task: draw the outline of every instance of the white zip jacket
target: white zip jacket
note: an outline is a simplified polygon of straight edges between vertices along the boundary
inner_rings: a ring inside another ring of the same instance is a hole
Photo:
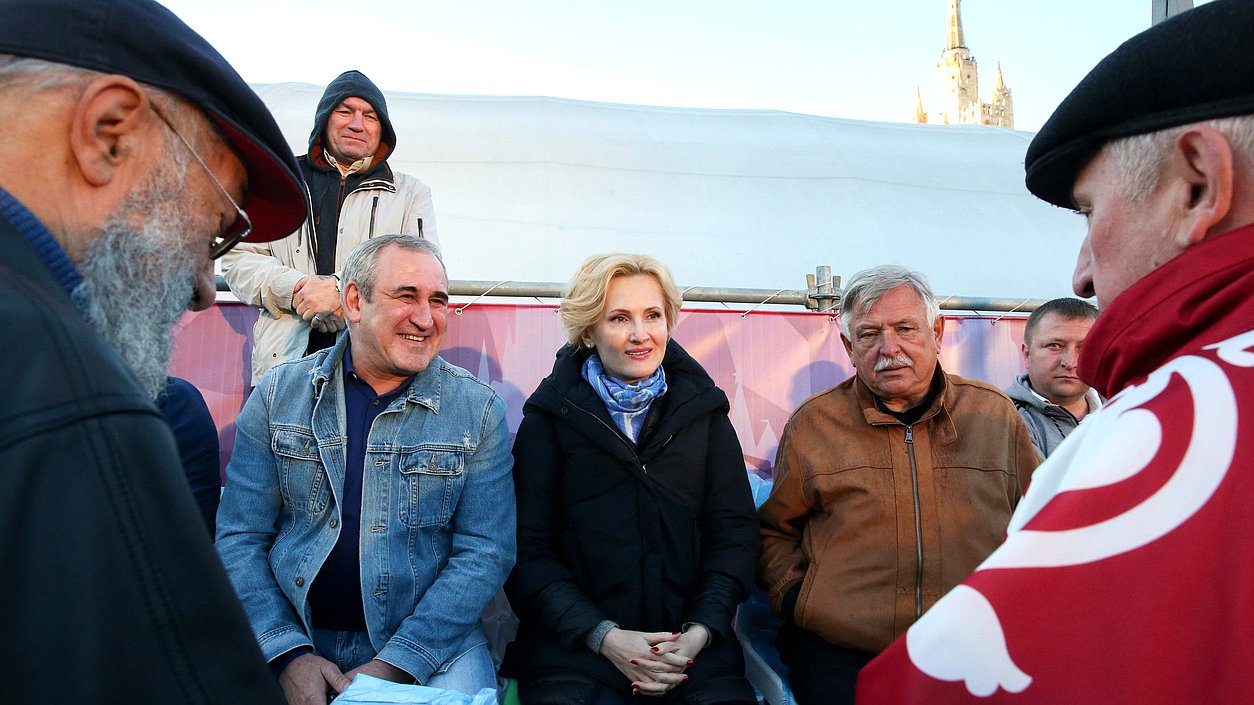
[[[293,289],[305,276],[316,275],[315,257],[310,244],[312,233],[308,219],[300,230],[285,238],[267,243],[241,243],[222,257],[222,274],[231,290],[242,302],[257,307],[260,313],[253,332],[251,385],[256,386],[265,372],[277,364],[302,357],[308,345],[310,326],[292,310]],[[438,244],[435,216],[431,189],[416,177],[393,171],[394,181],[384,178],[367,179],[345,197],[340,213],[335,269],[340,271],[348,254],[357,244],[376,235],[401,233],[419,235]]]

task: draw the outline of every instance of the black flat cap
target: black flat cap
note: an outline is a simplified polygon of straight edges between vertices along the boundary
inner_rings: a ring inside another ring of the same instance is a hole
[[[1025,160],[1027,189],[1040,198],[1060,207],[1072,207],[1072,189],[1078,173],[1103,144],[1110,140],[1205,120],[1254,113],[1254,0],[1215,0],[1182,13],[1131,38],[1102,60],[1061,103],[1029,145]]]
[[[149,0],[0,0],[0,53],[36,58],[111,74],[119,74],[177,94],[206,113],[242,157],[250,179],[244,205],[254,227],[248,241],[263,242],[287,236],[300,226],[306,215],[306,196],[292,152],[269,110],[226,60],[208,43],[163,6]]]

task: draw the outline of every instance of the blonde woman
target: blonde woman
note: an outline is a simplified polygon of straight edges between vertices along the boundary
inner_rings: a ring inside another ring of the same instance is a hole
[[[728,419],[728,399],[704,371],[670,336],[682,301],[666,267],[650,256],[615,254],[592,257],[580,267],[568,287],[560,312],[570,340],[559,352],[552,372],[528,400],[514,448],[518,520],[518,561],[506,588],[521,622],[518,638],[507,653],[503,672],[519,680],[522,705],[618,705],[651,695],[666,703],[756,703],[730,621],[752,582],[758,539],[758,527],[739,443]]]

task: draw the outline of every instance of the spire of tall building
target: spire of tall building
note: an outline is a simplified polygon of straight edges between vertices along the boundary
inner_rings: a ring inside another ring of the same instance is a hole
[[[960,4],[961,0],[948,0],[948,28],[947,39],[945,49],[948,50],[965,47],[964,37],[960,13]]]
[[[960,0],[947,0],[947,40],[936,68],[939,92],[930,122],[941,124],[979,124],[1013,128],[1013,101],[1009,87],[1005,85],[999,61],[992,102],[982,103],[979,97],[979,83],[977,62],[965,42],[961,19]],[[927,122],[929,115],[923,111],[920,91],[916,88],[916,122]]]
[[[997,81],[993,93],[992,103],[984,106],[985,116],[985,124],[989,124],[1013,129],[1014,123],[1013,99],[1011,89],[1005,84],[1000,63],[998,61]]]

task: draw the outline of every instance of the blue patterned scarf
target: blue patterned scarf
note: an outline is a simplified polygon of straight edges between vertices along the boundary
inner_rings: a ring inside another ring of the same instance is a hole
[[[650,377],[635,383],[627,383],[606,374],[599,356],[594,353],[587,358],[582,368],[582,376],[588,381],[605,405],[613,420],[633,443],[637,441],[652,401],[666,393],[667,386],[663,369],[660,365]]]

